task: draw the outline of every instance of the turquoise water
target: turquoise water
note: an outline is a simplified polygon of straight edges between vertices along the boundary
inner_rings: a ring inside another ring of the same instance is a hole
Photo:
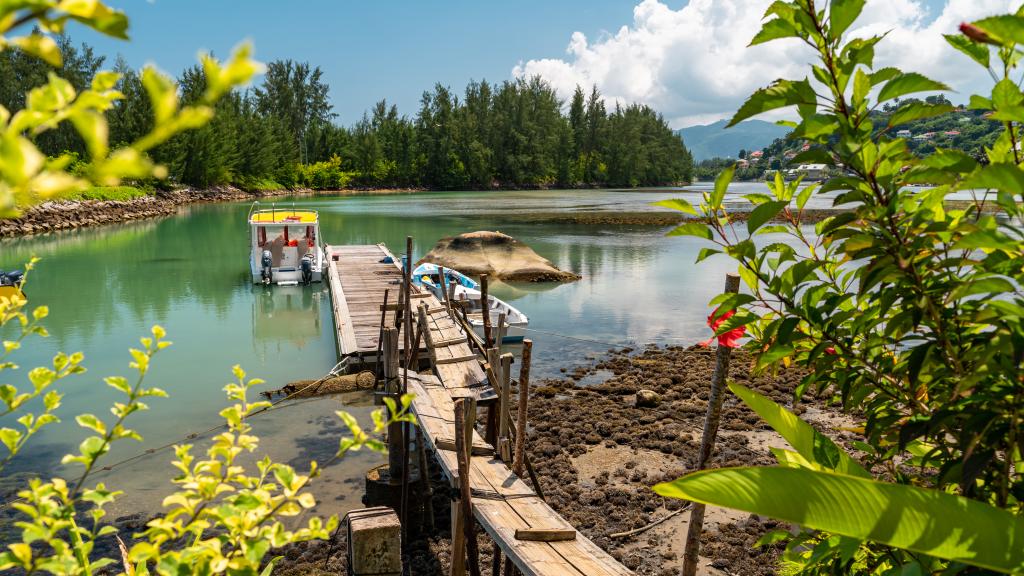
[[[151,411],[130,421],[145,438],[145,443],[122,442],[107,458],[110,464],[219,424],[218,410],[226,403],[222,390],[236,362],[272,387],[324,374],[337,360],[329,296],[324,286],[266,290],[249,284],[247,202],[188,206],[172,217],[0,242],[0,269],[16,268],[34,254],[42,258],[27,287],[32,305],[48,304],[50,338],[30,341],[16,358],[24,368],[48,363],[57,350],[85,352],[88,373],[63,381],[62,422],[37,435],[30,452],[4,473],[64,474],[59,459],[85,436],[74,424],[72,415],[90,411],[102,417],[118,395],[101,381],[106,375],[129,374],[127,349],[154,324],[164,325],[174,345],[158,356],[148,383],[167,389],[171,398],[151,400]],[[690,344],[710,336],[705,323],[708,300],[720,291],[730,263],[712,258],[699,266],[692,264],[703,243],[686,237],[665,238],[666,227],[568,224],[530,221],[526,213],[560,211],[645,211],[650,202],[682,194],[679,190],[662,189],[647,191],[594,191],[459,192],[295,198],[294,205],[320,210],[322,238],[332,244],[385,242],[396,255],[403,251],[407,234],[414,237],[415,258],[427,252],[440,237],[475,230],[499,230],[520,239],[560,267],[582,274],[582,280],[569,284],[497,285],[492,291],[529,315],[534,343],[534,375],[550,376],[604,354],[611,345]],[[271,456],[303,467],[311,457],[323,462],[332,454],[340,432],[334,410],[347,409],[366,422],[372,400],[364,392],[293,405],[258,417],[253,422]],[[156,510],[169,485],[171,452],[164,450],[132,461],[96,477],[126,491],[113,514]],[[357,506],[362,474],[382,458],[361,452],[327,468],[319,486],[322,512],[342,512]],[[763,189],[762,184],[738,185],[729,196]]]

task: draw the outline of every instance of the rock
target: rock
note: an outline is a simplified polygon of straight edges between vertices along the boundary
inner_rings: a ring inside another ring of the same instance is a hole
[[[641,389],[636,392],[636,395],[634,405],[639,408],[644,407],[655,407],[659,405],[661,401],[661,396],[657,393],[648,389]]]
[[[568,282],[577,280],[581,277],[574,273],[560,270],[549,261],[540,256],[525,244],[501,232],[478,231],[441,239],[434,247],[420,262],[429,262],[459,271],[470,276],[478,276],[485,273],[492,277],[507,281],[538,282]]]

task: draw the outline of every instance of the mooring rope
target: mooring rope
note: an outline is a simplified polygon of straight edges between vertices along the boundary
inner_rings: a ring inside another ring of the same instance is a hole
[[[613,347],[618,348],[632,348],[636,346],[635,342],[631,342],[626,344],[616,343],[588,338],[563,334],[561,333],[525,327],[516,327],[522,330],[544,334],[567,339]]]

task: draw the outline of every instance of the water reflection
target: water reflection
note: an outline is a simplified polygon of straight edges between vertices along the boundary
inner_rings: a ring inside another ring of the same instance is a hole
[[[282,344],[293,346],[298,349],[305,348],[310,342],[324,338],[322,323],[321,302],[329,298],[329,293],[324,285],[296,286],[267,286],[255,284],[251,286],[253,319],[253,347],[265,357],[270,347],[280,352]]]

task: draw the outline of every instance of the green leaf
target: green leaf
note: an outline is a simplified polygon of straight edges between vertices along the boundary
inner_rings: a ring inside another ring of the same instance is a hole
[[[127,40],[128,20],[124,13],[110,8],[98,0],[62,0],[57,7],[76,20],[104,34],[117,38]]]
[[[57,44],[51,37],[36,33],[21,37],[17,37],[10,39],[10,43],[27,53],[36,56],[57,69],[62,65],[62,58],[60,50]]]
[[[260,574],[260,576],[270,576],[272,573],[275,566],[278,562],[284,558],[284,556],[276,556],[270,560],[263,570]]]
[[[990,50],[987,45],[976,43],[961,35],[957,34],[945,34],[944,37],[951,46],[963,53],[985,68],[988,68],[990,64]]]
[[[713,255],[721,253],[721,251],[719,250],[705,247],[700,250],[697,258],[695,262],[698,263]]]
[[[844,33],[860,14],[864,6],[865,0],[832,0],[830,3],[829,18],[830,30],[832,37],[837,39]]]
[[[777,432],[802,456],[808,460],[841,473],[867,478],[872,477],[861,465],[844,452],[827,437],[821,434],[794,414],[762,395],[737,383],[730,383],[729,388],[746,404],[772,427]],[[832,453],[833,448],[838,454],[832,467],[829,462],[821,462],[817,456],[824,453]]]
[[[16,430],[7,427],[0,429],[0,439],[7,448],[9,452],[13,454],[22,435]]]
[[[1014,285],[1009,281],[1004,278],[996,276],[989,276],[975,279],[960,285],[950,293],[949,300],[954,300],[977,294],[996,294],[1013,293],[1015,289]]]
[[[731,184],[736,167],[735,165],[731,165],[723,170],[716,178],[710,204],[712,209],[716,210],[720,208],[730,184]]]
[[[1012,164],[1006,163],[998,163],[985,166],[978,172],[965,179],[961,185],[960,189],[994,189],[1019,194],[1024,188],[1024,171]]]
[[[790,203],[787,201],[773,201],[756,206],[751,212],[748,218],[747,223],[748,234],[752,234],[763,225],[771,220]]]
[[[909,94],[913,93],[929,91],[948,91],[949,87],[942,83],[931,80],[920,74],[911,72],[900,74],[888,81],[879,92],[877,100],[880,103]]]
[[[874,541],[901,549],[1008,573],[1024,571],[1024,518],[984,503],[939,491],[802,468],[780,467],[750,467],[711,470],[694,473],[669,483],[656,484],[653,488],[659,495],[741,510],[857,539]]]
[[[698,215],[697,210],[693,207],[691,203],[684,199],[680,198],[674,198],[651,203],[652,206],[657,206],[666,208],[693,215]]]
[[[808,80],[804,79],[799,81],[778,80],[768,87],[756,91],[741,107],[732,118],[727,126],[729,128],[746,119],[768,111],[795,105],[808,106],[816,106],[817,98]]]
[[[83,414],[76,417],[76,422],[81,426],[92,430],[101,435],[106,434],[106,425],[94,415],[90,414]]]
[[[764,23],[761,29],[750,42],[749,46],[753,46],[771,41],[776,39],[792,37],[800,37],[799,32],[791,22],[780,18],[775,18]]]
[[[982,30],[993,40],[999,43],[1006,44],[1024,44],[1024,17],[1016,15],[1000,15],[979,20],[971,23]]]
[[[892,127],[922,119],[937,116],[951,112],[956,108],[947,104],[930,104],[916,100],[903,105],[889,116],[888,126]]]
[[[710,240],[712,239],[712,232],[710,227],[706,224],[695,222],[688,222],[679,226],[667,233],[667,236],[694,236]]]

